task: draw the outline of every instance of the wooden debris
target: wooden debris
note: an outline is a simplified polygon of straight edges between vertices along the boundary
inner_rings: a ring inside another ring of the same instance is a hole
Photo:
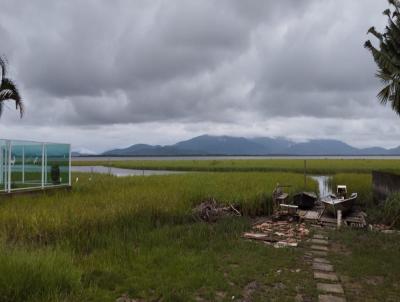
[[[278,248],[287,247],[297,247],[299,242],[309,234],[309,231],[303,223],[291,222],[286,221],[282,220],[276,221],[270,219],[262,222],[253,226],[253,232],[248,232],[243,234],[244,238],[263,241],[267,243],[273,243],[274,247]]]
[[[203,202],[194,208],[192,211],[193,216],[201,220],[208,222],[215,222],[219,218],[226,216],[241,216],[241,213],[231,204],[228,206],[219,206],[215,199],[211,199]]]

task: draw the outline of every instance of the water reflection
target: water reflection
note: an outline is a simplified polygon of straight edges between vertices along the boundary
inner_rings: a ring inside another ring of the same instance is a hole
[[[139,176],[160,175],[164,175],[177,174],[188,173],[186,172],[177,171],[157,170],[148,170],[128,169],[116,168],[112,167],[98,166],[72,166],[71,169],[72,172],[80,172],[93,173],[110,174],[118,177],[129,176]]]
[[[311,178],[316,181],[317,181],[318,185],[319,193],[319,197],[326,196],[333,193],[332,190],[331,186],[331,182],[332,176],[318,175],[316,176],[311,176]]]

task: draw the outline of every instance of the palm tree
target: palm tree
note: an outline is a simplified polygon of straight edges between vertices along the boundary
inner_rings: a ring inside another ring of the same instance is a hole
[[[0,56],[0,67],[1,71],[0,76],[0,117],[3,112],[4,106],[6,101],[14,101],[16,106],[16,110],[19,110],[21,118],[23,116],[24,108],[22,99],[16,86],[14,82],[7,77],[7,69],[6,62],[5,58]]]
[[[367,31],[379,40],[379,49],[373,46],[370,40],[366,41],[364,45],[371,53],[378,67],[376,75],[381,81],[384,87],[378,94],[377,96],[382,105],[390,103],[393,110],[400,115],[400,10],[400,0],[388,0],[390,6],[393,6],[393,12],[391,9],[387,9],[382,13],[388,17],[388,24],[385,29],[384,33],[377,32],[373,26]]]

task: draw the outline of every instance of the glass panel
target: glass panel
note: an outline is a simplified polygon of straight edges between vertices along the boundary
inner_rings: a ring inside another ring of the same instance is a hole
[[[0,140],[0,192],[2,192],[6,190],[6,182],[7,176],[6,171],[6,160],[5,162],[6,154],[6,141],[4,140]]]
[[[42,183],[42,144],[40,143],[20,141],[11,141],[11,159],[10,163],[11,171],[11,190],[15,190],[29,188],[34,188],[41,187]]]
[[[56,185],[69,185],[69,155],[70,145],[66,144],[50,144],[50,143],[46,145],[46,156],[47,160],[46,175],[46,182],[45,182],[47,186]]]
[[[26,190],[43,187],[43,188],[61,185],[69,185],[70,169],[70,144],[64,144],[46,143],[23,141],[0,140],[0,192],[6,192],[11,191]]]

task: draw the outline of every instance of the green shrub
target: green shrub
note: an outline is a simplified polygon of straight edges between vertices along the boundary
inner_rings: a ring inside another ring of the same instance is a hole
[[[383,205],[382,211],[382,218],[383,222],[394,227],[400,228],[400,193],[396,193],[387,198]]]

